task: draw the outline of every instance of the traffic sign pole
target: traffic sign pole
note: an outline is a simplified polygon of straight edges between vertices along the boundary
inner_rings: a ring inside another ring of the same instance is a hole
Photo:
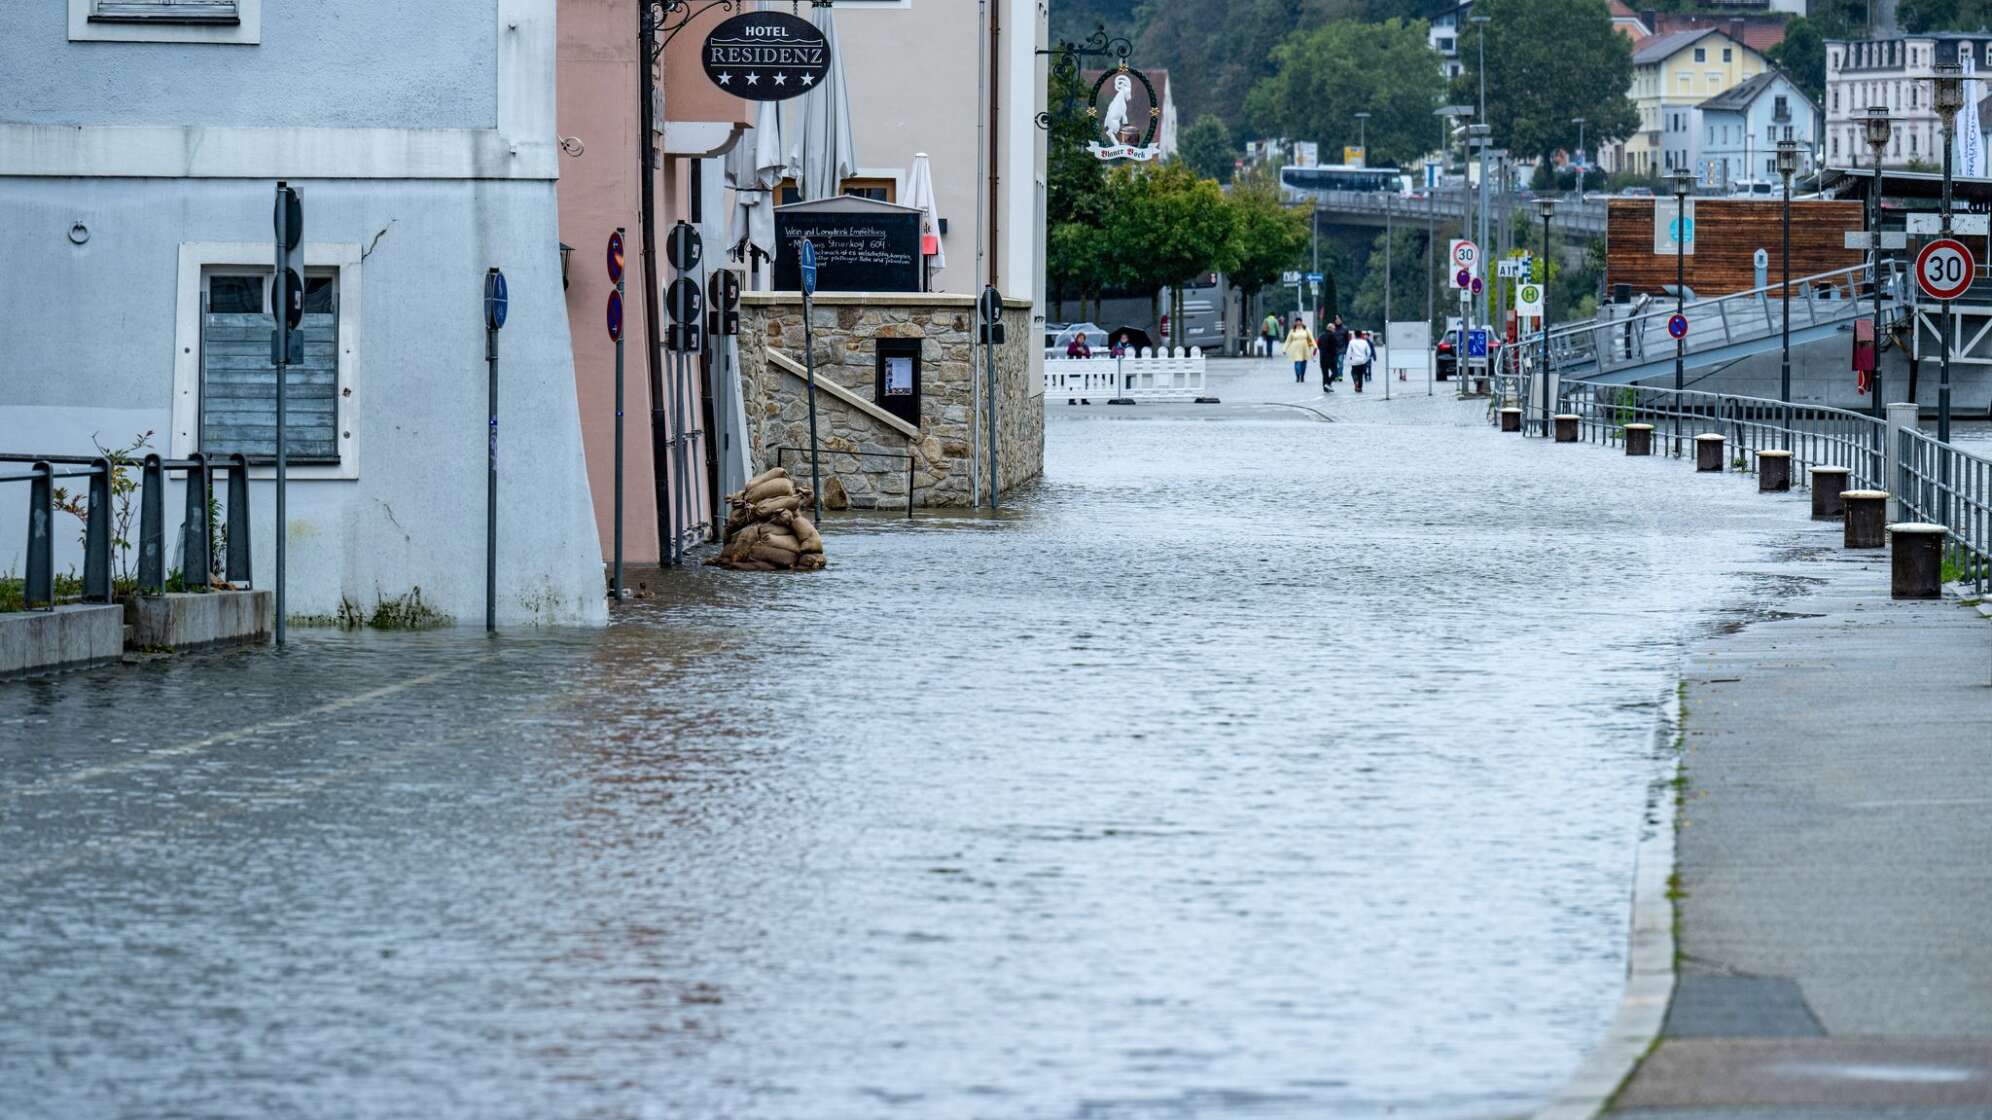
[[[486,632],[495,632],[495,601],[497,518],[498,366],[498,333],[504,324],[508,310],[508,293],[505,279],[499,268],[493,267],[486,272],[484,302],[487,337],[488,391],[487,465]]]
[[[275,327],[272,358],[276,369],[275,415],[275,643],[281,647],[286,641],[287,432],[286,427],[288,367],[292,351],[290,310],[294,301],[301,310],[302,293],[291,291],[290,253],[301,246],[302,226],[301,201],[287,182],[279,181],[276,187],[274,222],[276,256],[271,308]],[[190,583],[195,573],[184,573],[184,578]],[[207,573],[200,573],[199,578],[205,583]]]
[[[624,271],[624,227],[617,227],[608,243],[607,270],[614,287],[611,297],[609,327],[614,344],[614,381],[615,399],[613,449],[613,519],[612,595],[618,602],[624,597],[624,434],[625,384],[624,348],[622,323],[625,288]]]
[[[813,520],[820,523],[822,501],[813,342],[813,298],[817,282],[817,259],[812,239],[804,238],[799,245],[799,268],[802,291],[805,343],[805,359],[811,464],[811,481]]]

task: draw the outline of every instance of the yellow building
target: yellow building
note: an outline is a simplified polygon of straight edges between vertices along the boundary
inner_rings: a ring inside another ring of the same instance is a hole
[[[1764,56],[1713,27],[1648,37],[1634,48],[1632,86],[1628,94],[1639,114],[1639,129],[1624,142],[1621,168],[1646,174],[1666,174],[1677,168],[1692,168],[1699,148],[1700,126],[1697,105],[1770,68]]]

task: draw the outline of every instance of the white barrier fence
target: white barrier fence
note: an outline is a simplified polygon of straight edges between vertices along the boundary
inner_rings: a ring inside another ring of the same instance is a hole
[[[1192,347],[1186,351],[1180,348],[1144,349],[1130,357],[1065,358],[1062,353],[1047,350],[1044,375],[1046,396],[1066,396],[1068,400],[1124,398],[1138,400],[1192,400],[1205,395],[1206,360],[1200,348]]]

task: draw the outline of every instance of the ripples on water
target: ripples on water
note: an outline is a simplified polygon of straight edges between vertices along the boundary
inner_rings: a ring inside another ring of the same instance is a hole
[[[0,1116],[892,1117],[1480,1116],[1519,1113],[1552,1091],[1601,1033],[1619,997],[1632,849],[1656,766],[1653,721],[1679,648],[1767,528],[1803,520],[1803,498],[1761,499],[1742,480],[1466,429],[1313,422],[1304,414],[1070,413],[1054,407],[1045,484],[995,517],[837,523],[830,570],[810,579],[688,571],[668,601],[634,604],[607,633],[390,637],[301,633],[289,652],[220,655],[0,687]]]

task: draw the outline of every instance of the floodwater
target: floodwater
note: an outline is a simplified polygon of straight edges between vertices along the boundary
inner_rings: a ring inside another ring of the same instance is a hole
[[[288,651],[234,652],[0,685],[0,1117],[1163,1118],[1516,1115],[1547,1098],[1601,1034],[1619,999],[1633,852],[1661,766],[1655,723],[1683,642],[1735,597],[1768,532],[1804,520],[1804,496],[1758,497],[1745,479],[1495,434],[1451,401],[1337,402],[1339,423],[1297,407],[1234,403],[1287,391],[1273,362],[1227,388],[1225,406],[1070,407],[1051,401],[1046,482],[993,516],[832,522],[829,571],[804,578],[689,570],[663,599],[632,604],[606,632],[389,635],[299,631]]]

